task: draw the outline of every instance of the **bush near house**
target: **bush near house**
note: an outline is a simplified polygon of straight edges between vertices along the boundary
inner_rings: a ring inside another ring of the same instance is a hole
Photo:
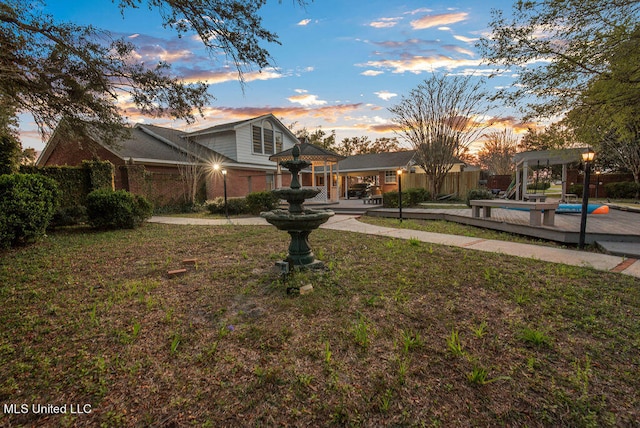
[[[87,221],[85,203],[87,195],[93,190],[104,189],[113,189],[114,171],[114,165],[107,161],[83,161],[80,166],[48,166],[42,167],[21,165],[20,172],[28,174],[34,174],[50,178],[56,182],[59,192],[59,204],[49,227],[68,226]]]
[[[114,191],[106,189],[92,191],[87,196],[87,213],[89,222],[92,227],[100,229],[117,229],[134,228],[139,226],[147,219],[151,217],[153,208],[150,202],[142,196],[136,195],[123,190]]]
[[[269,191],[263,191],[250,193],[245,197],[227,198],[228,212],[231,215],[248,214],[257,215],[264,211],[269,211],[278,207],[279,203],[279,198]],[[223,197],[218,197],[214,199],[207,201],[205,205],[208,211],[212,214],[225,214],[225,202]]]
[[[465,202],[466,202],[466,205],[470,207],[470,200],[489,199],[494,199],[493,195],[490,190],[484,189],[473,189],[468,191]]]
[[[227,206],[228,214],[235,215],[247,213],[247,206],[246,199],[242,197],[236,197],[232,198],[227,198]],[[218,197],[213,200],[207,201],[206,206],[211,214],[225,214],[225,201],[223,197]]]
[[[410,188],[402,192],[402,206],[407,207],[416,206],[421,203],[431,199],[430,192],[423,188]],[[396,208],[399,206],[399,195],[397,191],[393,191],[391,192],[387,192],[383,194],[383,207]]]
[[[46,177],[30,174],[10,174],[0,176],[0,247],[4,248],[32,242],[43,237],[58,205],[59,197],[59,192],[55,181]]]
[[[279,203],[279,199],[276,195],[269,191],[264,191],[260,192],[255,192],[249,193],[246,197],[246,202],[248,213],[256,215],[262,212],[272,210],[278,207]]]

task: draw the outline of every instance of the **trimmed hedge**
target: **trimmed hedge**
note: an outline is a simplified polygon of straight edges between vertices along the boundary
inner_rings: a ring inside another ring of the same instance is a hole
[[[567,192],[567,193],[576,195],[580,198],[582,197],[583,193],[584,186],[581,184],[573,184],[568,187]]]
[[[114,165],[108,161],[83,161],[81,166],[47,166],[43,167],[29,166],[21,166],[21,173],[42,175],[52,179],[57,183],[60,194],[60,208],[66,208],[78,205],[84,205],[87,195],[92,191],[100,189],[108,189],[113,190]]]
[[[537,190],[547,190],[551,187],[551,183],[549,182],[538,182],[537,185],[534,181],[534,183],[530,184],[527,185],[527,189],[539,191]]]
[[[239,197],[227,198],[228,215],[235,215],[247,213],[247,204],[245,198]],[[206,202],[206,206],[211,214],[225,214],[225,202],[223,197],[218,197],[213,200]]]
[[[278,207],[279,202],[279,198],[269,191],[263,191],[250,193],[245,197],[233,197],[227,199],[228,211],[229,215],[250,214],[256,215],[264,211],[269,211]],[[224,197],[218,197],[214,199],[207,201],[205,205],[208,211],[212,214],[225,214]]]
[[[147,219],[151,217],[153,211],[153,207],[144,197],[127,192],[123,190],[114,191],[106,189],[92,191],[87,197],[87,212],[89,224],[94,228],[103,229],[117,229],[134,228],[139,226]]]
[[[467,206],[471,206],[469,201],[471,200],[494,199],[492,192],[486,189],[472,189],[467,192],[465,201]]]
[[[59,199],[59,192],[55,181],[46,177],[30,174],[0,175],[0,246],[4,248],[32,242],[45,236],[46,230],[57,208]]]
[[[279,198],[273,193],[269,191],[263,191],[261,192],[253,192],[248,194],[245,199],[248,213],[256,215],[262,212],[272,210],[278,207],[279,203]]]
[[[402,206],[407,207],[416,206],[422,202],[428,201],[430,198],[430,192],[423,188],[411,188],[402,191]],[[396,190],[391,192],[387,192],[383,194],[383,207],[396,208],[399,206],[399,194]]]

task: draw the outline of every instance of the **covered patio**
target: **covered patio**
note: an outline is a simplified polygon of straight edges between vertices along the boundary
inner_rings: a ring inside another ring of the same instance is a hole
[[[311,168],[301,171],[301,182],[304,187],[312,187],[320,190],[319,194],[308,202],[326,203],[331,202],[338,203],[341,191],[340,187],[338,162],[346,158],[345,157],[319,146],[312,144],[305,140],[305,142],[298,144],[300,151],[299,159],[311,162]],[[274,154],[268,158],[277,163],[276,182],[276,188],[282,188],[282,177],[283,171],[280,162],[293,159],[292,152],[293,148]],[[283,173],[288,175],[288,170]]]

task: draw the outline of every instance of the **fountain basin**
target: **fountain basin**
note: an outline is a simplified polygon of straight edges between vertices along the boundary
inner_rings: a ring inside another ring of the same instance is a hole
[[[311,231],[316,229],[328,220],[332,216],[336,214],[330,210],[320,210],[306,209],[299,213],[293,213],[286,210],[279,209],[266,212],[260,214],[266,221],[275,226],[280,230],[289,231]]]
[[[314,188],[299,188],[297,189],[286,188],[273,190],[271,192],[280,199],[285,199],[289,204],[289,212],[296,214],[304,214],[303,206],[302,206],[305,200],[316,196],[321,190]]]
[[[322,268],[324,263],[316,260],[308,241],[310,233],[328,220],[335,212],[328,210],[320,210],[306,209],[299,213],[295,213],[288,211],[279,209],[260,213],[261,217],[265,218],[269,223],[275,226],[280,230],[287,231],[291,238],[286,261],[293,267],[306,268]]]

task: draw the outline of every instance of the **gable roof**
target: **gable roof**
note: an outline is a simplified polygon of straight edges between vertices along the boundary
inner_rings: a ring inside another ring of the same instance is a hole
[[[233,131],[237,129],[237,127],[241,126],[249,122],[256,120],[256,118],[251,119],[247,119],[228,123],[220,124],[194,131],[189,134],[192,136],[197,136],[201,135],[221,132],[228,131]]]
[[[199,136],[208,134],[212,134],[230,131],[234,131],[243,126],[268,119],[276,123],[280,129],[288,134],[291,139],[297,140],[297,138],[288,127],[287,127],[271,113],[269,113],[257,117],[228,123],[221,124],[195,131],[189,133],[189,136]]]
[[[141,163],[168,164],[191,164],[195,159],[205,162],[215,158],[225,162],[233,163],[234,161],[225,157],[202,145],[188,141],[186,132],[152,125],[137,124],[129,130],[129,135],[115,145],[108,145],[94,138],[94,142],[124,161],[132,160]],[[47,144],[37,162],[40,166],[45,163],[57,145],[59,139],[54,136]]]
[[[340,172],[376,171],[391,170],[409,166],[413,163],[413,159],[415,155],[415,150],[410,150],[406,151],[363,154],[348,157],[338,163]]]
[[[331,162],[337,162],[345,158],[345,157],[325,148],[312,144],[305,141],[305,142],[298,144],[300,152],[300,159],[307,160],[325,160]],[[294,147],[283,151],[270,156],[269,159],[276,162],[280,161],[293,159],[292,151]]]

